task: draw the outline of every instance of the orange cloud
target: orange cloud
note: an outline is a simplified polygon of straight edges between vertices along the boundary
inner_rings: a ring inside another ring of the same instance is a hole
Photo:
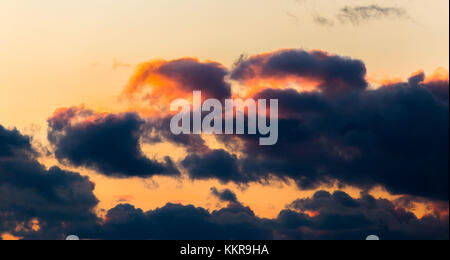
[[[447,102],[449,101],[449,71],[443,68],[438,68],[433,74],[427,77],[426,76],[422,85],[431,91],[436,97],[442,101]]]
[[[122,94],[125,98],[144,101],[151,106],[150,111],[158,111],[156,112],[168,111],[168,107],[171,102],[176,99],[192,96],[192,92],[196,90],[202,91],[205,98],[214,98],[223,99],[231,96],[231,86],[226,82],[225,78],[228,73],[227,69],[220,64],[215,62],[202,62],[195,58],[183,58],[169,61],[163,60],[156,60],[145,63],[139,65],[135,73],[129,81]]]
[[[426,84],[434,82],[449,82],[449,70],[446,69],[441,67],[441,68],[436,69],[432,75],[426,77],[426,78],[424,82]]]
[[[21,237],[17,237],[9,233],[3,233],[5,234],[1,234],[1,236],[0,236],[2,240],[9,241],[7,240],[11,241],[15,240],[19,240],[23,239]]]
[[[50,118],[47,119],[52,128],[56,130],[60,130],[65,127],[76,124],[79,125],[87,125],[95,123],[99,123],[105,120],[110,114],[105,112],[104,113],[96,112],[91,111],[93,110],[88,109],[83,105],[79,106],[66,108],[58,108]],[[122,117],[126,116],[126,114],[119,114],[118,117]]]

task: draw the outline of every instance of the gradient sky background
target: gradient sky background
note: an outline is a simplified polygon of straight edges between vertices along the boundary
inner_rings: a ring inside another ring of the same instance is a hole
[[[370,77],[376,80],[387,78],[406,78],[413,72],[422,69],[429,73],[440,67],[448,68],[449,45],[448,0],[436,0],[431,3],[419,0],[375,1],[380,5],[406,8],[409,18],[380,20],[359,26],[350,25],[329,27],[322,27],[314,23],[314,16],[332,17],[342,6],[356,4],[362,5],[376,3],[372,1],[349,0],[317,1],[274,0],[218,1],[196,0],[133,0],[129,1],[107,0],[79,1],[37,0],[2,0],[0,4],[1,23],[0,28],[0,66],[5,69],[0,72],[0,87],[9,95],[2,95],[0,102],[0,119],[3,124],[23,127],[33,123],[41,123],[56,107],[84,103],[95,106],[110,105],[126,83],[132,71],[132,66],[113,69],[114,61],[125,64],[134,65],[152,59],[163,58],[167,59],[188,56],[217,61],[229,67],[243,54],[254,54],[284,48],[320,49],[365,61]]]
[[[35,135],[37,140],[46,145],[47,119],[58,108],[83,104],[97,111],[110,112],[127,110],[129,104],[118,99],[138,64],[155,59],[171,59],[189,56],[219,62],[230,68],[242,54],[251,55],[289,48],[318,49],[364,61],[368,71],[368,81],[374,88],[386,80],[404,80],[420,69],[431,75],[437,68],[449,69],[449,0],[421,0],[235,0],[220,1],[202,0],[89,0],[71,1],[49,0],[0,0],[0,82],[0,124],[6,127],[16,127],[25,133]],[[311,196],[315,191],[300,191],[293,185],[278,183],[267,186],[256,184],[241,190],[235,184],[223,185],[216,181],[195,181],[156,176],[153,180],[107,178],[86,169],[76,169],[90,176],[96,184],[95,193],[101,201],[99,208],[107,210],[124,201],[146,210],[162,206],[169,202],[190,204],[216,210],[220,205],[210,193],[211,186],[234,189],[242,203],[252,208],[258,216],[273,218],[289,203],[296,199]],[[403,17],[373,20],[357,25],[339,23],[334,16],[344,6],[376,4],[382,6],[402,8],[407,12]],[[177,161],[186,155],[184,150],[169,144],[143,147],[148,156],[161,158],[168,153]],[[335,25],[321,25],[316,22],[317,16],[333,20]],[[395,198],[380,188],[371,193],[384,198]],[[42,158],[42,162],[48,165],[59,164],[54,158]],[[349,194],[358,198],[360,190],[347,188]],[[426,211],[423,204],[416,209],[419,215]],[[277,194],[268,197],[261,194]]]

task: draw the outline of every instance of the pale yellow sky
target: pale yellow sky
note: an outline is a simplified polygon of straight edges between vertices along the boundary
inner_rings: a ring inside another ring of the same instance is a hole
[[[218,61],[229,67],[243,53],[252,54],[284,48],[320,49],[365,60],[371,78],[399,77],[403,78],[420,68],[431,73],[436,67],[449,67],[449,10],[449,0],[421,0],[308,0],[229,0],[225,1],[207,0],[89,0],[71,1],[49,0],[0,0],[0,91],[0,123],[23,127],[32,123],[41,124],[56,107],[85,103],[92,106],[110,106],[127,81],[133,69],[125,65],[113,70],[114,60],[124,64],[134,65],[152,59],[191,56]],[[344,6],[375,4],[403,8],[408,11],[408,18],[379,20],[357,26],[336,24],[332,27],[319,26],[313,22],[313,17],[318,15],[331,18]]]
[[[133,72],[133,67],[139,63],[158,58],[168,59],[189,56],[221,62],[229,68],[241,54],[256,54],[283,48],[323,49],[330,52],[363,60],[367,64],[370,79],[403,78],[420,69],[430,73],[439,67],[449,68],[449,0],[219,0],[84,0],[72,1],[50,0],[0,0],[0,124],[9,127],[16,126],[23,129],[34,123],[41,128],[40,136],[45,137],[45,121],[56,108],[82,104],[103,110],[117,109],[117,97]],[[158,193],[147,190],[139,180],[119,181],[93,176],[98,185],[96,192],[102,199],[103,207],[113,206],[119,196],[132,196],[131,201],[144,208],[150,208],[178,198],[183,198],[187,201],[196,201],[203,206],[212,202],[206,197],[213,182],[200,182],[188,185],[186,189],[177,189],[177,180],[161,180]],[[333,20],[341,7],[368,4],[402,8],[407,11],[407,17],[372,21],[356,26],[336,22],[335,26],[320,26],[314,22],[314,16],[322,16]],[[274,187],[252,186],[253,191],[238,192],[243,201],[252,201],[259,214],[266,216],[271,216],[302,193],[292,187]],[[280,194],[267,203],[257,199],[262,191]],[[161,199],[153,197],[165,191]]]

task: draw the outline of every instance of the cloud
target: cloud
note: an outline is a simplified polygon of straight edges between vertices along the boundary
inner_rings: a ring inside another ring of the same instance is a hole
[[[335,22],[331,19],[329,19],[325,17],[317,15],[316,15],[312,18],[314,18],[314,22],[317,24],[321,25],[322,26],[334,26]]]
[[[329,101],[329,109],[317,109],[315,113],[299,107],[297,119],[281,119],[280,124],[280,134],[281,138],[275,147],[261,149],[256,147],[253,140],[248,139],[244,147],[251,147],[248,153],[266,153],[265,165],[272,161],[282,160],[287,161],[279,171],[282,176],[287,174],[303,184],[326,182],[329,177],[344,183],[358,186],[363,188],[381,184],[394,194],[408,194],[443,200],[448,200],[448,147],[449,139],[448,104],[439,102],[433,94],[425,88],[405,83],[401,85],[384,87],[377,90],[356,94]],[[279,104],[284,104],[282,99]]]
[[[135,73],[124,90],[123,95],[129,98],[140,97],[148,101],[154,110],[161,112],[174,100],[187,95],[191,95],[194,90],[202,91],[203,96],[209,98],[225,99],[231,97],[231,86],[225,81],[225,77],[228,73],[227,69],[220,64],[215,62],[202,62],[193,58],[183,58],[181,59],[167,61],[163,60],[152,61],[139,65]]]
[[[370,5],[368,6],[361,6],[349,7],[349,6],[342,8],[337,16],[339,20],[343,23],[349,22],[354,25],[358,25],[364,22],[367,22],[373,20],[378,20],[386,18],[404,18],[408,16],[406,10],[402,8],[394,7],[382,7],[378,5]]]
[[[367,88],[365,64],[361,61],[329,54],[319,51],[284,50],[241,59],[230,73],[232,78],[243,83],[261,83],[252,97],[268,99],[279,98],[279,141],[275,146],[267,147],[259,146],[257,137],[252,135],[216,136],[227,147],[235,148],[234,152],[218,149],[214,150],[198,135],[173,135],[169,130],[169,116],[153,117],[144,121],[135,114],[97,114],[85,109],[68,108],[58,111],[49,121],[50,128],[49,139],[54,146],[56,155],[60,161],[97,170],[108,176],[119,177],[150,177],[157,174],[168,175],[180,174],[169,157],[163,162],[147,159],[140,150],[140,141],[148,143],[170,142],[187,148],[188,154],[180,163],[191,179],[207,180],[216,179],[223,183],[247,184],[253,182],[266,182],[272,179],[294,180],[301,189],[315,189],[324,185],[344,184],[366,189],[381,186],[394,194],[418,196],[433,200],[448,201],[448,191],[448,73],[439,72],[427,77],[422,71],[413,75],[406,81],[371,89]],[[262,87],[267,82],[297,82],[298,79],[316,82],[316,89],[305,91],[289,84],[282,87]]]
[[[294,118],[299,115],[299,111],[301,111],[301,115],[313,114],[318,113],[324,113],[328,111],[332,108],[327,98],[323,95],[317,92],[298,92],[297,90],[291,89],[279,90],[281,89],[266,89],[256,94],[255,98],[260,99],[270,99],[276,96],[282,103],[279,108],[280,117],[285,118]]]
[[[211,189],[211,193],[221,201],[223,202],[234,203],[239,203],[237,197],[235,193],[228,189],[227,189],[220,191],[217,188],[213,187]]]
[[[406,9],[397,7],[386,7],[375,4],[371,5],[363,6],[346,6],[340,9],[335,18],[330,18],[319,15],[313,16],[315,23],[321,26],[333,26],[336,24],[336,20],[342,24],[347,24],[349,23],[356,26],[376,20],[389,19],[410,19],[410,18]]]
[[[385,239],[448,239],[448,204],[436,204],[436,214],[426,216],[420,219],[399,204],[382,199],[377,199],[364,193],[357,200],[342,192],[329,193],[322,191],[318,192],[311,198],[299,199],[293,202],[274,219],[266,219],[256,216],[252,209],[241,204],[234,193],[229,190],[211,189],[212,193],[222,200],[230,203],[227,207],[214,211],[189,205],[168,204],[163,207],[145,212],[129,204],[121,204],[107,211],[105,217],[101,219],[93,212],[99,203],[93,192],[94,184],[80,174],[64,171],[56,167],[47,170],[35,160],[29,138],[21,135],[17,130],[7,130],[0,126],[1,147],[0,158],[0,223],[0,234],[6,233],[25,239],[62,239],[69,234],[76,234],[83,239],[106,239],[110,240],[139,239],[151,240],[155,239],[170,240],[233,240],[308,239],[362,239],[369,234],[376,234]]]
[[[425,75],[415,74],[406,82],[386,86],[372,90],[342,92],[339,96],[330,97],[320,92],[301,92],[291,89],[265,89],[254,96],[258,97],[279,99],[280,108],[279,125],[280,138],[276,145],[268,147],[259,147],[257,137],[249,135],[218,136],[219,140],[229,146],[234,144],[238,146],[239,157],[227,151],[219,150],[190,154],[181,164],[193,179],[217,179],[223,182],[247,183],[265,181],[275,178],[283,180],[292,179],[303,189],[315,189],[324,185],[332,185],[336,183],[368,189],[381,185],[393,194],[407,194],[426,198],[433,200],[448,201],[449,179],[448,147],[449,141],[449,108],[444,91],[436,91],[430,88],[432,80],[427,81]],[[442,80],[441,90],[448,89],[448,81]]]
[[[48,139],[55,149],[55,154],[58,160],[63,163],[68,163],[74,166],[91,168],[107,176],[123,178],[128,177],[140,177],[144,178],[156,175],[168,175],[172,176],[180,174],[171,159],[167,156],[164,162],[159,162],[148,158],[142,153],[140,143],[141,136],[143,136],[146,128],[146,122],[137,115],[133,113],[115,114],[97,114],[91,111],[81,108],[60,109],[48,120],[49,128]]]
[[[426,88],[431,92],[432,92],[435,97],[439,99],[443,102],[448,104],[449,102],[449,74],[448,70],[443,69],[441,68],[442,69],[438,69],[429,77],[424,77],[424,81],[419,83]]]
[[[98,220],[93,210],[99,202],[93,193],[94,185],[87,177],[83,177],[79,174],[65,171],[57,167],[53,167],[48,170],[36,160],[36,153],[31,146],[30,138],[22,135],[16,130],[6,130],[0,125],[0,234],[8,233],[20,238],[31,239],[63,239],[65,234],[69,234],[72,230],[82,230],[87,226],[95,226]]]
[[[430,215],[419,219],[411,213],[387,200],[377,199],[364,193],[360,199],[355,199],[342,192],[331,194],[320,190],[312,198],[296,200],[286,210],[282,210],[276,219],[265,219],[257,217],[251,209],[238,203],[230,204],[225,208],[211,212],[202,208],[172,204],[168,204],[161,208],[145,212],[128,204],[122,204],[108,211],[104,222],[98,232],[86,238],[99,239],[139,239],[152,240],[156,239],[169,240],[256,240],[285,239],[347,239],[362,240],[369,234],[376,234],[386,240],[395,239],[448,239],[448,222],[442,221],[438,216]]]
[[[368,85],[365,79],[366,75],[366,68],[363,62],[361,61],[329,54],[322,51],[309,51],[290,49],[257,55],[239,60],[231,73],[231,78],[246,84],[246,88],[255,86],[260,89],[261,86],[268,87],[275,87],[279,88],[293,83],[299,85],[312,85],[312,90],[318,89],[328,95],[335,95],[352,91],[360,91],[365,89]]]
[[[301,239],[348,238],[359,239],[369,233],[376,233],[387,239],[448,238],[448,226],[442,220],[442,214],[448,216],[449,164],[448,73],[439,71],[429,77],[422,72],[415,73],[407,81],[388,84],[375,89],[367,88],[365,65],[362,61],[318,51],[281,50],[240,59],[228,75],[249,90],[249,97],[279,100],[279,143],[270,147],[260,147],[257,135],[216,136],[229,150],[210,148],[201,136],[191,135],[176,136],[170,133],[168,123],[171,119],[163,113],[144,119],[135,113],[103,114],[76,107],[58,110],[49,120],[49,139],[60,162],[94,169],[107,176],[118,177],[150,177],[158,174],[175,176],[180,174],[169,157],[163,162],[146,158],[140,147],[140,143],[170,142],[185,147],[188,153],[180,163],[191,179],[206,180],[214,179],[224,183],[248,184],[254,182],[266,183],[272,179],[293,180],[300,189],[314,189],[336,184],[357,187],[365,191],[360,198],[352,198],[346,194],[318,192],[313,198],[298,200],[272,220],[258,218],[251,209],[241,205],[232,191],[212,189],[212,194],[222,201],[231,203],[227,208],[212,212],[202,208],[170,204],[161,208],[146,212],[131,205],[121,205],[109,211],[104,223],[79,231],[88,238],[125,239],[196,239]],[[196,78],[212,67],[228,73],[221,65],[182,59],[175,62],[150,63],[143,67],[132,94],[143,94],[149,85],[162,87],[144,97],[164,102],[165,98],[190,96]],[[0,134],[0,157],[34,156],[27,146],[28,139],[14,131],[4,130]],[[410,213],[410,198],[425,201],[437,214],[420,219]],[[395,195],[402,195],[403,201],[376,200],[365,193],[378,185]],[[194,66],[202,73],[187,73]],[[196,227],[208,227],[194,234]],[[185,228],[176,226],[183,223],[192,225]],[[169,63],[171,69],[159,70]],[[220,74],[218,82],[227,77]],[[214,86],[210,95],[217,92]],[[173,228],[181,228],[180,234]]]
[[[144,132],[143,141],[150,144],[160,143],[167,142],[186,148],[188,152],[192,153],[199,152],[205,152],[210,150],[206,143],[201,135],[175,135],[171,132],[170,128],[171,116],[167,116],[165,117],[153,117],[149,119],[150,123],[146,125],[147,129]],[[190,118],[193,118],[192,113]]]
[[[33,153],[31,146],[31,141],[29,137],[24,136],[20,134],[18,130],[14,129],[15,130],[8,130],[4,128],[4,127],[0,125],[0,156],[4,157],[17,156],[25,156],[29,153]]]
[[[419,219],[413,214],[389,201],[384,199],[376,199],[369,195],[362,193],[360,199],[355,199],[343,192],[339,191],[332,194],[325,191],[319,191],[312,198],[300,199],[292,203],[289,208],[301,212],[311,212],[314,216],[310,219],[312,228],[322,234],[321,239],[355,239],[363,234],[375,234],[385,240],[398,239],[414,240],[419,239],[446,239],[449,230],[448,221],[442,220],[437,216],[430,215],[423,218]]]
[[[217,179],[225,183],[232,181],[239,182],[247,182],[255,179],[250,179],[244,174],[240,170],[237,157],[228,153],[224,150],[212,150],[214,151],[209,151],[203,154],[189,154],[181,163],[182,166],[188,170],[189,174],[192,179],[206,180],[211,179]]]
[[[436,70],[433,74],[427,77],[423,71],[419,71],[415,73],[408,79],[408,83],[393,83],[388,85],[393,86],[402,86],[404,87],[409,85],[412,86],[424,88],[431,92],[434,97],[439,101],[443,102],[445,104],[449,104],[449,74],[448,70],[441,68]]]
[[[193,206],[185,206],[173,204],[168,204],[161,208],[151,211],[145,212],[128,204],[123,205],[119,205],[108,212],[106,216],[106,220],[98,234],[91,238],[96,238],[118,240],[128,239],[155,240],[202,240],[231,239],[236,240],[260,238],[261,239],[271,239],[271,231],[262,226],[263,220],[258,219],[251,210],[240,205],[236,205],[211,213],[202,208],[197,208]]]

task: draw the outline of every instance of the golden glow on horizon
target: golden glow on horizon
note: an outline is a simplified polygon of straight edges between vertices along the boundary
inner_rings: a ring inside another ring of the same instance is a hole
[[[246,206],[250,207],[258,217],[273,219],[277,217],[281,210],[285,209],[287,205],[298,199],[310,198],[317,190],[325,190],[331,192],[338,190],[344,191],[354,198],[360,198],[361,190],[354,188],[323,187],[315,190],[303,191],[298,189],[294,182],[287,183],[274,180],[269,185],[253,183],[247,186],[241,186],[234,184],[225,185],[215,180],[193,181],[184,175],[178,178],[156,176],[148,179],[133,178],[129,179],[117,179],[105,177],[87,169],[75,169],[68,170],[80,171],[90,177],[91,181],[95,183],[94,193],[101,200],[98,207],[100,215],[119,204],[128,203],[146,211],[162,207],[169,203],[188,205],[205,208],[211,211],[225,207],[227,203],[222,203],[212,196],[210,188],[215,187],[219,189],[229,189],[236,193],[238,200]],[[381,187],[377,187],[369,193],[376,198],[382,198],[394,201],[402,196],[392,196]],[[411,211],[419,217],[433,213],[433,209],[428,208],[426,204],[417,204]],[[158,154],[163,154],[165,149],[173,149],[165,144],[156,147],[153,153],[146,153],[150,158]],[[57,164],[56,160],[45,159],[43,163],[50,166]],[[183,152],[178,147],[178,156],[182,156]],[[273,196],[265,196],[270,193]]]
[[[8,233],[3,233],[5,234],[1,234],[0,236],[2,240],[9,240],[11,241],[18,240],[22,239],[20,237],[16,237]]]

